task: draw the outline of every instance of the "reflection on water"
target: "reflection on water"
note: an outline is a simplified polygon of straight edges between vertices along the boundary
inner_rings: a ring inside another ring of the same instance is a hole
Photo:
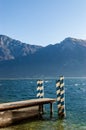
[[[72,124],[72,126],[70,122],[66,122],[65,120],[54,120],[56,121],[48,120],[44,120],[46,121],[41,120],[37,120],[37,121],[28,122],[24,123],[26,122],[22,123],[20,124],[22,125],[18,125],[12,126],[5,128],[1,128],[0,130],[86,130],[86,126],[82,125],[82,126],[78,124],[76,125],[77,124]]]
[[[17,125],[6,128],[1,128],[1,130],[66,130],[64,129],[64,125],[63,121],[58,121],[60,120],[56,121],[48,120],[42,121],[44,120],[39,120],[37,121],[31,122],[27,123],[29,122],[25,123],[25,122],[20,125]]]

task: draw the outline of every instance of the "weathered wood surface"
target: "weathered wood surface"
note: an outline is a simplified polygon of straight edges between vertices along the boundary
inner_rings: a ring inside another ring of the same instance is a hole
[[[12,124],[17,122],[17,123],[22,120],[29,119],[31,119],[35,117],[38,117],[39,113],[39,107],[37,106],[32,106],[34,107],[31,107],[27,108],[29,107],[25,108],[17,109],[13,110],[9,110],[1,112],[0,113],[0,127],[5,127],[11,125],[12,125]]]
[[[56,101],[56,99],[48,98],[43,98],[41,99],[34,99],[22,101],[14,102],[4,103],[0,104],[0,111],[13,110],[13,109],[22,108],[33,106],[41,105],[46,104],[52,103]]]
[[[20,121],[18,120],[22,120],[24,119],[33,117],[38,116],[41,114],[42,114],[43,110],[43,105],[46,104],[50,104],[50,114],[52,114],[52,103],[56,101],[55,99],[49,98],[44,98],[40,99],[34,99],[22,101],[13,102],[5,103],[0,104],[0,127],[5,127],[10,125],[14,123]]]

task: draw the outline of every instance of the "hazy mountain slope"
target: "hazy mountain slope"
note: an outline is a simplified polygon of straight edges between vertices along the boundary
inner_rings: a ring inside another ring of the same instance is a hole
[[[12,39],[7,36],[3,35],[0,35],[0,60],[8,60],[13,59],[24,56],[28,56],[27,55],[35,53],[37,50],[41,48],[41,46],[30,45],[30,44],[23,43],[17,40]]]
[[[84,40],[77,39],[71,38],[66,38],[66,39],[61,42],[61,43],[53,45],[49,45],[45,47],[39,47],[39,49],[33,53],[32,53],[29,55],[18,57],[17,56],[14,60],[2,61],[0,63],[0,77],[36,77],[47,77],[45,76],[51,77],[55,76],[55,77],[59,75],[70,76],[86,76],[86,41]]]

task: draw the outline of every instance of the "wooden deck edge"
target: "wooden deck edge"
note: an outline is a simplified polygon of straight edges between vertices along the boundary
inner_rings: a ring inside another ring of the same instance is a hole
[[[43,113],[43,105],[46,104],[50,104],[50,115],[52,116],[53,111],[52,110],[52,104],[57,100],[50,98],[44,98],[40,99],[36,99],[21,101],[16,102],[4,103],[0,104],[0,127],[5,127],[10,125],[21,120],[27,119],[27,118],[29,119],[33,117],[42,115]]]
[[[34,99],[22,101],[14,102],[4,103],[0,104],[0,111],[10,110],[14,110],[15,109],[28,107],[35,106],[39,105],[44,104],[52,103],[56,101],[56,99],[48,98],[43,98],[39,99]]]

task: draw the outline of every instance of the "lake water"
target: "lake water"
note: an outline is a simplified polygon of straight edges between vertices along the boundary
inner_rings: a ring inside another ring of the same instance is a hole
[[[62,120],[58,119],[57,112],[57,104],[55,103],[53,107],[54,111],[53,117],[51,118],[50,119],[49,110],[49,105],[45,106],[46,114],[44,114],[42,119],[38,120],[26,121],[16,125],[5,128],[1,128],[1,130],[86,130],[86,78],[65,78],[65,95],[66,113],[66,118]],[[0,103],[6,102],[17,101],[21,100],[34,99],[36,98],[36,94],[37,80],[35,79],[18,79],[16,80],[0,80]],[[56,79],[44,79],[44,93],[45,93],[44,97],[52,98],[56,98],[56,86],[55,88]]]

